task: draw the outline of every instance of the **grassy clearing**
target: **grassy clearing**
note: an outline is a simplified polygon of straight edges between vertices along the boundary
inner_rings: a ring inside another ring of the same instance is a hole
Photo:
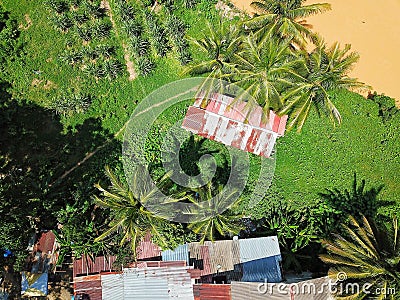
[[[332,127],[328,120],[319,118],[315,116],[310,117],[301,134],[290,132],[283,138],[279,140],[276,176],[276,183],[284,198],[295,201],[301,204],[315,201],[318,193],[323,192],[325,188],[336,188],[351,187],[354,171],[360,180],[365,179],[368,186],[378,186],[383,184],[384,188],[380,195],[382,199],[393,201],[400,203],[400,197],[398,183],[398,175],[400,171],[400,158],[398,154],[399,132],[399,118],[394,118],[388,123],[384,124],[378,114],[378,106],[372,101],[350,92],[342,91],[337,93],[333,96],[343,117],[343,123],[335,128]]]

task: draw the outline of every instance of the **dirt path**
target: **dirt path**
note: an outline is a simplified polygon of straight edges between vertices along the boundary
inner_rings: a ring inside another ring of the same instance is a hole
[[[123,49],[124,53],[124,57],[128,73],[129,73],[129,79],[130,81],[134,80],[137,76],[137,74],[134,68],[134,65],[131,59],[130,60],[130,55],[129,50],[126,44],[120,38],[117,29],[117,27],[113,18],[113,15],[109,2],[105,0],[101,1],[101,7],[107,9],[110,19],[110,20],[115,31],[117,37],[121,42]]]
[[[20,29],[26,30],[29,29],[32,25],[32,21],[29,15],[27,14],[24,15],[26,25],[22,24],[21,24],[17,27]]]
[[[380,2],[372,0],[354,0],[350,1],[342,0],[308,0],[307,4],[327,2],[331,3],[332,7],[331,11],[316,16],[308,17],[308,22],[313,25],[314,30],[322,35],[328,44],[338,41],[343,45],[348,44],[352,44],[352,50],[359,52],[360,56],[360,60],[350,75],[359,78],[359,80],[370,85],[379,93],[384,93],[391,97],[395,98],[400,106],[400,89],[398,81],[400,66],[400,19],[398,15],[400,11],[400,0],[388,0]],[[253,11],[249,4],[254,0],[232,0],[232,3],[248,12]]]

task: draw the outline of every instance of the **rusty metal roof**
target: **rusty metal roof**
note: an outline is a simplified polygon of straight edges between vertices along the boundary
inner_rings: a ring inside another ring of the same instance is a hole
[[[249,152],[266,157],[270,156],[274,147],[277,138],[283,135],[285,130],[287,120],[287,116],[280,117],[270,110],[268,119],[260,106],[256,106],[248,108],[248,103],[222,94],[214,93],[204,108],[201,106],[203,98],[199,97],[195,102],[193,106],[190,106],[182,123],[182,128],[209,139]]]
[[[194,299],[197,300],[231,300],[231,288],[229,284],[197,284],[193,286]]]
[[[43,253],[52,253],[54,250],[55,240],[55,236],[53,232],[51,231],[47,231],[49,232],[42,232],[39,239],[36,244],[36,251],[39,251]]]
[[[121,272],[112,272],[86,276],[74,277],[74,286],[75,294],[88,295],[91,300],[106,300],[155,299],[159,300],[166,299],[174,299],[193,300],[192,278],[196,278],[194,269],[186,266],[186,262],[182,261],[168,262],[137,262],[138,268],[126,268]]]
[[[113,264],[116,260],[116,256],[108,256],[110,257],[99,256],[93,260],[88,257],[86,259],[82,258],[74,260],[73,271],[73,276],[85,275],[103,272],[108,271],[115,271]],[[137,248],[137,260],[148,260],[152,259],[155,260],[161,258],[161,254],[162,250],[159,246],[152,242],[150,233],[148,233],[140,242]]]
[[[103,256],[98,256],[93,260],[89,257],[77,259],[74,260],[73,267],[73,277],[81,275],[85,275],[103,272],[115,271],[113,265],[116,259],[116,256],[111,256],[107,257]]]
[[[139,244],[137,248],[137,259],[140,260],[156,258],[161,256],[162,250],[159,246],[152,242],[150,233],[147,233],[144,238]]]
[[[225,282],[245,280],[260,281],[260,278],[266,278],[275,282],[281,280],[281,275],[279,263],[281,260],[280,251],[277,236],[238,240],[225,240],[212,242],[208,241],[202,244],[196,242],[187,244],[187,249],[189,257],[189,265],[196,269],[200,270],[201,282],[213,282],[215,276],[225,276]],[[163,256],[163,259],[168,260],[170,256]]]
[[[97,275],[93,275],[74,278],[74,295],[82,295],[89,296],[89,300],[102,300],[102,293],[101,278],[99,274]]]

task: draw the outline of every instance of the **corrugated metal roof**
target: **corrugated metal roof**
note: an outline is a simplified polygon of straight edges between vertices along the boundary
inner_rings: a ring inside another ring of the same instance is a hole
[[[231,289],[229,284],[197,284],[193,286],[194,299],[197,300],[231,300]]]
[[[239,239],[240,258],[240,262],[242,263],[263,258],[279,255],[281,254],[278,239],[275,235],[270,237],[266,237],[245,239]]]
[[[281,280],[281,274],[279,264],[281,258],[277,236],[272,237],[267,237],[239,240],[227,240],[212,242],[206,241],[203,245],[199,243],[190,243],[187,245],[189,252],[189,265],[200,270],[201,282],[205,282],[212,283],[213,281],[220,282],[240,281],[244,275],[250,281],[259,281],[259,278],[267,278],[276,282]],[[162,258],[166,260],[175,258],[175,256],[164,255]],[[224,276],[222,280],[214,280],[213,277],[218,276]],[[256,262],[247,264],[244,270],[244,264],[252,261],[258,261]],[[262,261],[261,260],[269,257],[273,259]],[[258,262],[262,267],[258,266]]]
[[[323,278],[318,278],[305,281],[295,284],[294,293],[294,300],[333,300],[334,298],[330,291],[331,288],[334,283],[329,277],[321,277]]]
[[[205,246],[207,246],[209,250],[210,261],[210,265],[211,273],[223,272],[230,271],[234,270],[233,248],[233,240],[225,240],[223,241],[218,241],[213,243],[211,242],[205,242]]]
[[[198,98],[193,106],[190,106],[183,121],[182,128],[204,137],[238,148],[242,150],[267,157],[271,155],[277,136],[283,136],[287,120],[287,116],[280,117],[271,111],[268,120],[264,119],[263,109],[259,106],[253,107],[250,111],[246,107],[246,102],[236,100],[233,98],[225,95],[214,93],[204,109],[201,107],[202,97]]]
[[[140,260],[149,259],[159,257],[161,256],[162,250],[159,246],[152,242],[150,233],[147,233],[144,238],[139,244],[136,251],[137,253],[137,259]]]
[[[163,267],[161,268],[148,268],[142,269],[134,268],[124,269],[123,277],[124,285],[124,299],[137,299],[168,300],[173,299],[194,300],[191,279],[191,277],[188,271],[188,267]]]
[[[249,282],[231,282],[231,290],[232,300],[263,300],[267,299],[276,300],[332,300],[334,299],[333,295],[329,292],[329,277],[324,277],[301,282],[296,284],[292,284],[278,283],[280,284],[266,283],[261,284]]]
[[[85,258],[75,259],[73,265],[73,277],[81,275],[85,275],[104,272],[116,271],[113,265],[116,259],[116,256],[111,256],[107,257],[103,256],[98,256],[93,260],[89,257]]]
[[[124,300],[124,286],[123,281],[122,274],[106,274],[101,276],[102,296],[102,300]]]
[[[277,283],[282,281],[281,271],[280,269],[281,255],[274,256],[255,260],[253,260],[242,264],[242,269],[243,275],[241,281],[248,282],[264,282],[266,281],[272,283]]]
[[[188,244],[183,244],[185,245],[180,245],[176,248],[173,250],[168,250],[162,251],[161,255],[163,261],[185,261],[189,266],[189,249]]]
[[[40,237],[37,243],[36,244],[36,251],[39,251],[43,253],[47,253],[48,254],[53,252],[54,248],[55,240],[55,236],[53,232],[51,231],[47,231],[49,232],[42,232]]]
[[[82,295],[89,296],[89,300],[102,300],[102,293],[101,278],[99,274],[97,275],[93,275],[74,278],[74,294],[77,295]]]

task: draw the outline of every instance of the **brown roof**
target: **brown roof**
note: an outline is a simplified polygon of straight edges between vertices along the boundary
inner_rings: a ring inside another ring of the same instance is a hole
[[[194,298],[196,300],[231,300],[231,292],[230,285],[228,284],[197,284],[193,286]]]
[[[53,232],[51,231],[47,231],[49,232],[45,232],[41,233],[40,237],[37,243],[36,244],[36,251],[39,251],[43,253],[52,253],[55,242],[55,236]]]
[[[115,262],[117,256],[108,256],[110,257],[98,256],[93,261],[90,257],[82,258],[74,260],[73,267],[73,277],[81,275],[85,275],[103,272],[107,272],[114,271],[113,263]]]
[[[97,275],[84,276],[82,277],[74,278],[74,295],[84,295],[89,296],[89,300],[102,300],[102,293],[101,278],[99,274]]]

